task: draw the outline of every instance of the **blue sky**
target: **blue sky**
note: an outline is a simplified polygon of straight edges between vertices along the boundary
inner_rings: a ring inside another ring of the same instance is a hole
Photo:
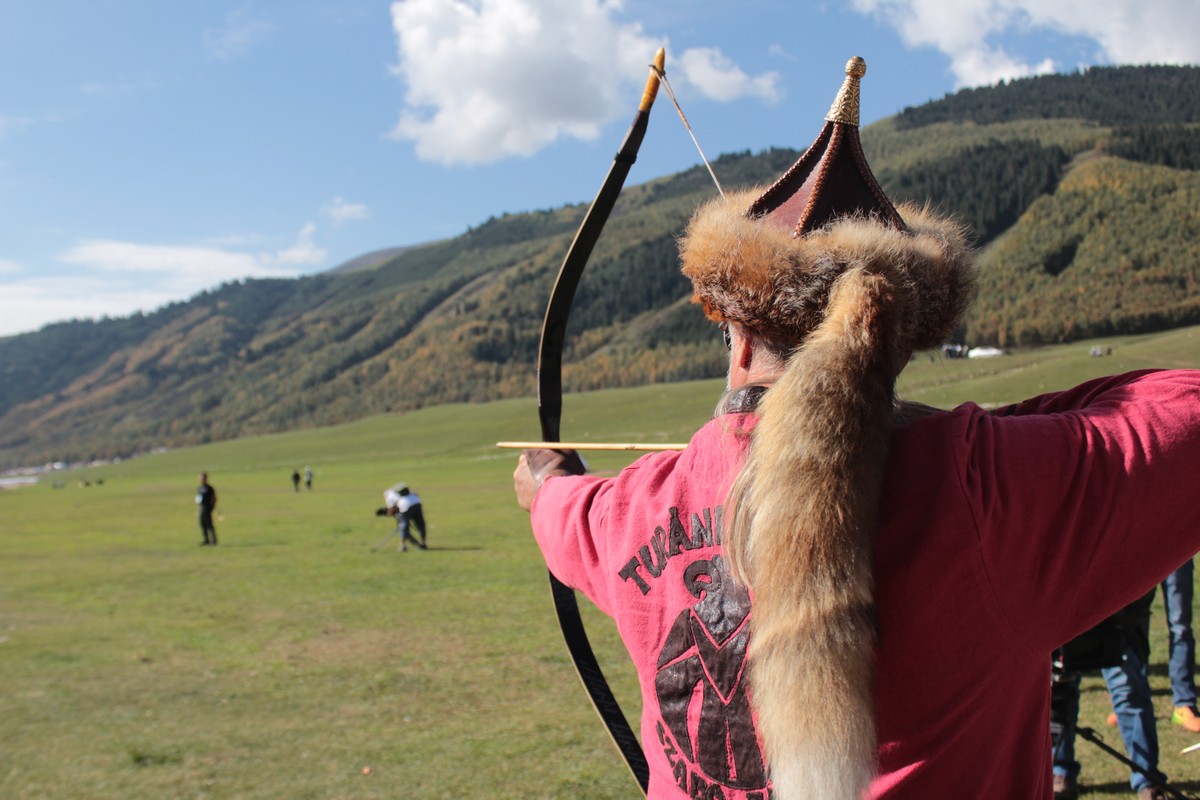
[[[782,0],[661,2],[578,0],[15,0],[0,4],[0,336],[29,331],[53,321],[146,311],[240,276],[298,276],[325,270],[368,251],[454,236],[494,215],[590,201],[630,120],[656,47],[667,47],[667,74],[707,155],[778,146],[803,147],[812,141],[853,54],[868,61],[861,97],[864,124],[959,89],[1031,74],[1105,64],[1200,64],[1200,4],[1193,0],[853,0],[810,3]],[[698,155],[666,97],[660,97],[631,182],[640,182],[698,164]]]

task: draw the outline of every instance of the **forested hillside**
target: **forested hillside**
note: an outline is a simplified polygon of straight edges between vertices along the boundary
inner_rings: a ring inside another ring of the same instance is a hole
[[[582,204],[526,213],[502,213],[450,240],[364,255],[343,269],[297,280],[250,280],[229,284],[157,311],[121,319],[60,323],[30,334],[0,339],[0,467],[131,454],[148,449],[317,425],[451,401],[471,401],[533,394],[533,363],[544,306],[553,278],[587,206]],[[864,147],[882,186],[894,199],[927,202],[964,220],[980,245],[981,294],[961,336],[968,344],[1031,345],[1105,334],[1152,330],[1200,321],[1196,287],[1200,245],[1200,68],[1124,67],[1037,78],[963,92],[878,122],[863,131]],[[705,169],[698,168],[626,188],[584,275],[569,329],[565,384],[573,390],[713,376],[725,368],[719,339],[689,300],[688,284],[678,274],[674,241],[692,210],[715,192]],[[792,149],[724,155],[713,164],[725,187],[771,182],[800,154]]]
[[[1112,157],[1097,157],[1077,163],[1053,194],[1039,198],[987,254],[981,274],[980,299],[969,318],[969,333],[974,341],[1010,346],[1069,341],[1080,338],[1152,331],[1200,323],[1200,173],[1139,164]]]

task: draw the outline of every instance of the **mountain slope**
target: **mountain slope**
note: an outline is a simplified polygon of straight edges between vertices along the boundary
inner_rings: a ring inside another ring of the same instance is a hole
[[[1139,164],[1111,157],[1096,157],[1077,164],[1053,194],[1039,198],[981,260],[981,293],[968,322],[974,340],[1004,346],[1037,344],[1124,333],[1138,333],[1200,323],[1200,173]]]
[[[53,324],[35,333],[0,339],[0,466],[122,455],[143,450],[337,422],[433,404],[532,394],[535,350],[546,296],[586,206],[574,205],[537,212],[499,215],[453,239],[368,254],[343,270],[289,281],[254,280],[232,283],[154,312],[123,319]],[[927,200],[969,223],[981,247],[982,294],[962,335],[973,343],[1029,344],[1193,323],[1199,229],[1195,217],[1200,138],[1195,121],[1200,69],[1155,67],[1098,70],[965,92],[876,123],[862,132],[867,155],[886,190],[896,199]],[[565,385],[573,390],[720,375],[725,354],[699,311],[688,302],[689,286],[678,273],[674,242],[691,211],[714,193],[706,170],[700,167],[626,188],[584,274],[568,334]],[[713,164],[725,187],[770,182],[796,159],[797,151],[727,154]],[[1157,109],[1152,120],[1135,122],[1115,113],[1111,99],[1130,92]]]

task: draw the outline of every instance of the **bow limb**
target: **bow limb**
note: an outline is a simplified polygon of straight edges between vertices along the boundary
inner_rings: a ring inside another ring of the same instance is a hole
[[[584,268],[619,195],[646,132],[651,107],[656,95],[665,58],[664,50],[659,48],[637,113],[601,187],[588,210],[562,263],[549,300],[541,332],[537,369],[538,405],[543,437],[547,441],[559,440],[562,405],[562,355],[569,312]]]
[[[570,308],[584,268],[618,197],[645,134],[651,107],[656,96],[665,61],[665,52],[660,48],[655,57],[639,108],[605,180],[590,207],[564,259],[550,296],[542,328],[537,367],[538,409],[543,438],[547,442],[559,442],[562,410],[562,354]],[[574,591],[549,574],[551,591],[563,635],[582,682],[593,704],[643,792],[648,789],[649,771],[643,751],[603,675],[586,635]]]

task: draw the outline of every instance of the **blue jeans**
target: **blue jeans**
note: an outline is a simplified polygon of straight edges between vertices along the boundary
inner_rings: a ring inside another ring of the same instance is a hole
[[[1195,658],[1195,644],[1192,629],[1192,609],[1194,586],[1193,579],[1194,567],[1193,560],[1189,559],[1162,582],[1162,587],[1169,632],[1169,670],[1174,706],[1195,706],[1197,698],[1194,682]]]
[[[1102,669],[1101,673],[1107,685],[1117,717],[1118,725],[1129,759],[1139,765],[1139,770],[1131,770],[1131,787],[1136,792],[1152,784],[1148,774],[1156,774],[1161,781],[1162,775],[1157,773],[1158,745],[1154,712],[1148,676],[1148,667],[1134,647],[1128,645],[1123,653],[1121,666]]]
[[[1164,777],[1157,771],[1158,743],[1147,665],[1140,654],[1135,642],[1131,640],[1125,645],[1121,665],[1101,670],[1117,716],[1118,725],[1129,759],[1140,766],[1138,770],[1131,770],[1131,787],[1135,792],[1153,785],[1148,775],[1156,775],[1160,781]],[[1068,673],[1063,679],[1069,683],[1070,692],[1062,736],[1053,753],[1053,771],[1057,774],[1077,778],[1081,767],[1075,759],[1074,743],[1078,712],[1079,690],[1079,673]]]
[[[1072,671],[1063,673],[1061,690],[1066,698],[1066,702],[1063,707],[1062,731],[1060,740],[1052,749],[1054,774],[1077,779],[1082,765],[1075,759],[1074,742],[1078,716],[1081,673]]]

